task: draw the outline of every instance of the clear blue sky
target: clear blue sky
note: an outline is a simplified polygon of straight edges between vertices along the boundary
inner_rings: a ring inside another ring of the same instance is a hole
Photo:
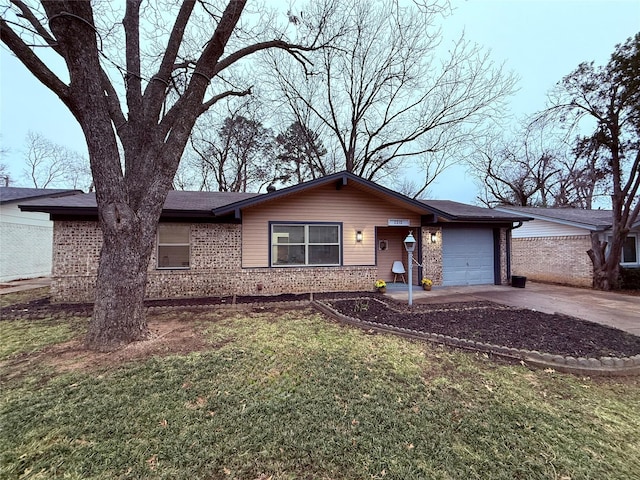
[[[505,67],[520,76],[519,91],[511,100],[511,113],[518,115],[529,114],[544,108],[547,92],[554,84],[584,61],[595,61],[597,65],[606,63],[615,46],[640,30],[640,0],[452,0],[454,14],[444,22],[445,36],[453,38],[464,29],[467,38],[491,50],[493,59],[498,63],[505,62]],[[10,152],[1,162],[9,164],[14,178],[19,178],[24,140],[29,130],[40,133],[57,143],[65,145],[82,153],[87,153],[81,129],[56,96],[41,85],[1,46],[0,53],[0,141]],[[455,168],[443,176],[431,190],[431,197],[472,203],[477,195],[472,180],[466,177],[463,168]]]

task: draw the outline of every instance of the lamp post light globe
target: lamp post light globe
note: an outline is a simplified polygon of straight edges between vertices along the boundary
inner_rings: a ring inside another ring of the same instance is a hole
[[[416,240],[413,236],[412,232],[411,230],[403,242],[406,250],[406,251],[411,253],[415,250]]]

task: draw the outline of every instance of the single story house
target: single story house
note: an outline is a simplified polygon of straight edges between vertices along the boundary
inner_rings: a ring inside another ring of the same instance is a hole
[[[149,265],[147,293],[149,298],[192,296],[245,295],[339,291],[370,291],[376,279],[393,280],[392,264],[399,260],[409,269],[403,241],[411,230],[417,241],[412,274],[416,285],[424,275],[438,285],[505,284],[509,281],[508,236],[514,222],[528,220],[525,216],[440,200],[416,200],[347,172],[341,172],[315,180],[263,194],[169,191],[158,227],[156,248]],[[53,298],[58,301],[88,301],[92,299],[102,239],[98,223],[95,195],[87,194],[57,199],[48,199],[22,206],[23,210],[49,213],[54,224]]]
[[[52,250],[53,224],[46,213],[20,211],[18,205],[30,200],[39,200],[47,198],[58,198],[64,196],[83,193],[79,190],[0,187],[0,282],[7,282],[19,279],[36,278],[50,275],[52,268]]]
[[[592,210],[569,208],[510,207],[495,208],[505,213],[515,213],[524,215],[533,219],[512,231],[512,270],[514,275],[521,275],[533,280],[580,286],[592,286],[593,266],[586,252],[591,248],[590,234],[596,232],[602,241],[611,235],[612,210]],[[626,239],[622,253],[621,266],[640,269],[640,220],[634,224]]]

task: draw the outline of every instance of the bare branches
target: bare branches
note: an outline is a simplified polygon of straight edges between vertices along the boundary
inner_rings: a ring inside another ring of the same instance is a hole
[[[29,47],[15,32],[4,18],[0,18],[0,39],[34,75],[46,86],[59,96],[64,103],[69,107],[70,101],[68,87]]]
[[[340,5],[339,15],[346,23],[338,27],[342,34],[333,37],[332,48],[309,54],[309,60],[314,62],[313,75],[299,76],[283,55],[271,57],[278,87],[292,110],[309,110],[335,135],[334,149],[341,152],[341,162],[347,170],[371,179],[380,177],[404,164],[405,160],[414,161],[447,149],[442,139],[449,138],[459,142],[484,121],[513,89],[514,79],[508,76],[475,46],[461,39],[453,47],[440,69],[433,69],[439,51],[440,33],[435,24],[444,7],[436,0],[431,5],[407,6],[391,0],[382,2],[345,2]],[[454,135],[442,135],[446,131],[457,130]],[[439,168],[430,171],[443,171]]]

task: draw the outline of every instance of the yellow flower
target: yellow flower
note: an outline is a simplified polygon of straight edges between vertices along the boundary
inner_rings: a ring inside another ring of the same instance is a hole
[[[375,287],[378,288],[386,287],[386,282],[384,280],[380,279],[378,279],[375,283]]]
[[[421,284],[424,285],[428,286],[432,286],[433,284],[432,280],[428,278],[424,278],[421,280]]]

